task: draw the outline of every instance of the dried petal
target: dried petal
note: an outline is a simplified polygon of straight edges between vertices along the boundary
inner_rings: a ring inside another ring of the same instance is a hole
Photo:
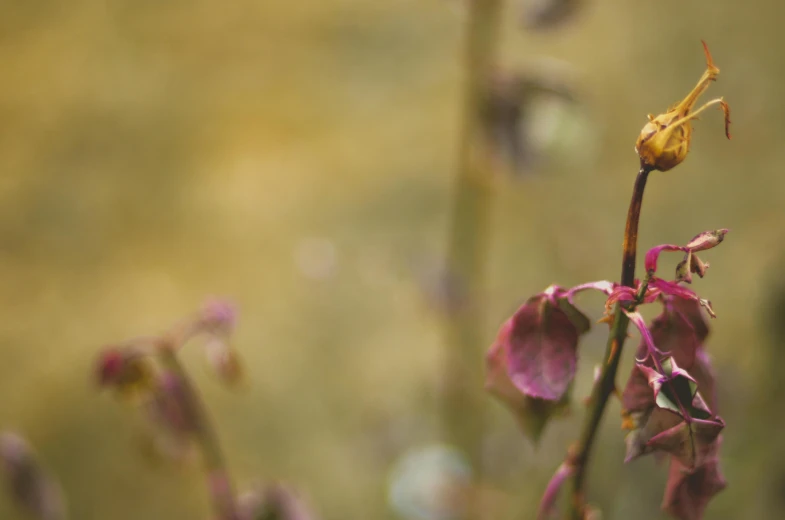
[[[650,287],[659,291],[663,294],[687,300],[691,300],[696,302],[706,309],[709,314],[712,318],[717,317],[713,310],[710,301],[698,297],[692,290],[680,285],[676,282],[667,281],[659,278],[653,277],[649,283]]]
[[[670,355],[680,367],[690,371],[694,363],[697,350],[709,331],[700,313],[697,302],[670,297],[665,301],[663,313],[654,318],[649,328],[653,342],[662,353]],[[646,354],[647,348],[643,341],[639,345],[637,357],[641,358]]]
[[[705,277],[706,272],[710,266],[710,264],[701,260],[696,254],[690,254],[690,272],[695,273],[701,278]]]
[[[685,247],[669,244],[664,244],[652,248],[648,250],[645,256],[645,268],[647,273],[652,274],[657,271],[657,264],[660,253],[664,251],[687,251]]]
[[[624,312],[630,320],[640,331],[642,340],[641,345],[646,347],[646,351],[640,351],[643,355],[638,358],[639,361],[643,361],[646,356],[662,356],[662,352],[657,347],[646,324],[644,319],[640,313],[636,311],[629,311],[625,309]]]
[[[675,271],[675,277],[676,281],[683,282],[688,284],[692,282],[692,268],[692,256],[691,252],[689,252],[682,261],[677,264]]]
[[[696,252],[710,249],[720,244],[729,230],[727,229],[717,229],[719,230],[706,231],[692,238],[685,247],[691,251]]]

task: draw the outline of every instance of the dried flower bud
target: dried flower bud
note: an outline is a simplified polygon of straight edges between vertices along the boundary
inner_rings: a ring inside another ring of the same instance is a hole
[[[205,345],[207,359],[217,376],[224,382],[230,385],[235,385],[241,383],[243,379],[243,367],[240,358],[235,350],[225,341],[219,338],[213,338]]]
[[[717,229],[719,230],[706,231],[696,236],[688,242],[685,247],[694,252],[710,249],[717,246],[724,240],[724,236],[728,233],[729,229]]]
[[[688,154],[691,136],[691,120],[696,118],[699,113],[712,105],[719,104],[725,115],[725,134],[730,139],[729,127],[730,123],[729,107],[721,97],[708,102],[700,108],[694,111],[692,109],[698,98],[719,73],[719,69],[714,64],[705,42],[703,42],[704,49],[707,61],[707,69],[693,90],[679,103],[669,108],[667,112],[658,116],[648,115],[649,121],[642,130],[638,138],[635,148],[645,166],[661,171],[667,171],[681,163]]]
[[[710,265],[708,262],[704,262],[695,254],[690,254],[690,272],[697,274],[701,278],[703,278]]]
[[[684,259],[676,265],[675,277],[677,281],[682,281],[686,283],[692,283],[692,278],[691,273],[692,259],[691,261],[692,256],[691,252],[688,252]]]

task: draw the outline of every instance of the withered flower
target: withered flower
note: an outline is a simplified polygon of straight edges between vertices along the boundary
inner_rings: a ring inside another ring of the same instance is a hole
[[[707,89],[710,82],[714,81],[719,73],[719,69],[715,66],[706,43],[702,41],[707,61],[707,68],[694,89],[679,103],[670,107],[666,113],[656,116],[648,115],[649,121],[642,130],[638,138],[635,148],[645,166],[661,171],[667,171],[681,163],[688,154],[692,130],[690,122],[701,112],[713,105],[719,104],[725,115],[725,129],[726,137],[730,139],[729,127],[730,123],[729,105],[721,98],[712,99],[694,112],[692,109],[700,95]]]

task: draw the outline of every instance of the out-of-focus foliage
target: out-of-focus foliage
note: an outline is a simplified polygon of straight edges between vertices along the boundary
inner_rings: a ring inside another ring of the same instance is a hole
[[[415,268],[441,255],[457,141],[462,15],[453,2],[332,0],[292,2],[6,1],[0,8],[0,311],[0,425],[23,431],[61,481],[74,519],[204,518],[208,510],[200,473],[152,464],[135,449],[142,427],[97,392],[90,376],[97,348],[110,339],[163,328],[211,294],[229,294],[242,310],[243,322],[233,343],[243,357],[249,389],[227,395],[205,370],[193,374],[215,419],[237,480],[282,478],[305,490],[323,519],[395,518],[386,505],[388,473],[403,453],[434,440],[440,353],[438,322],[422,297]],[[762,327],[782,278],[783,114],[782,3],[777,1],[587,2],[563,29],[539,33],[521,31],[518,5],[509,8],[502,51],[504,64],[526,67],[535,57],[548,56],[575,64],[586,121],[566,119],[551,129],[536,176],[500,181],[491,256],[487,343],[477,347],[478,364],[497,327],[528,295],[554,281],[570,286],[586,279],[617,278],[624,218],[638,161],[632,147],[647,113],[656,112],[692,87],[702,58],[693,51],[703,37],[722,68],[722,94],[734,108],[734,139],[697,127],[689,160],[671,174],[652,173],[641,218],[640,249],[673,241],[686,229],[732,228],[734,237],[706,279],[695,281],[720,315],[706,349],[723,381],[717,400],[728,427],[723,443],[723,471],[730,485],[710,503],[707,518],[774,518],[784,506],[785,450],[775,416],[783,394],[780,349]],[[535,454],[503,407],[489,398],[485,502],[501,520],[532,511],[580,421],[579,403],[572,418],[550,424]],[[608,519],[657,519],[667,470],[646,459],[623,467],[623,439],[611,406],[590,477],[592,495]],[[573,396],[587,395],[606,332],[599,327],[585,338]],[[8,498],[1,497],[0,518],[19,519]],[[583,306],[592,319],[601,317],[602,298]],[[720,113],[701,114],[719,125]],[[541,131],[554,120],[541,117]]]

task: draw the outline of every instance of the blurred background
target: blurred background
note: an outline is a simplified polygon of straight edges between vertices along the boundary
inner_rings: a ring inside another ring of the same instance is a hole
[[[241,309],[235,345],[245,361],[249,387],[229,392],[212,378],[198,346],[183,354],[215,421],[238,485],[281,478],[299,487],[324,519],[397,519],[389,497],[402,459],[440,441],[438,386],[443,350],[440,316],[432,301],[446,247],[461,120],[461,55],[465,11],[459,0],[144,1],[5,1],[0,4],[0,426],[24,433],[63,484],[74,520],[207,519],[209,512],[200,470],[152,462],[139,451],[140,422],[133,411],[98,391],[93,375],[95,355],[104,343],[162,330],[213,295],[230,297]],[[477,366],[500,325],[525,298],[554,282],[564,286],[618,277],[624,220],[638,161],[632,147],[648,113],[660,113],[691,89],[705,67],[700,39],[706,40],[722,73],[704,99],[723,95],[732,108],[733,141],[724,140],[720,111],[707,112],[696,125],[690,158],[674,172],[652,174],[644,203],[639,250],[661,243],[683,243],[703,229],[731,228],[723,246],[704,255],[713,268],[693,286],[717,311],[709,346],[718,374],[721,412],[727,422],[722,465],[730,486],[711,503],[708,519],[777,518],[785,503],[785,449],[781,355],[785,298],[783,97],[785,7],[776,0],[715,0],[640,2],[585,0],[571,17],[552,27],[525,28],[526,3],[507,2],[498,61],[510,70],[554,74],[569,88],[571,102],[552,97],[531,103],[520,123],[531,157],[516,173],[496,173],[487,242],[486,321]],[[568,418],[551,423],[536,451],[500,404],[488,397],[485,402],[485,482],[496,519],[533,518],[540,495],[582,420],[579,403]],[[651,457],[625,466],[617,402],[607,412],[591,472],[590,496],[609,519],[659,519],[665,472]],[[605,329],[597,326],[583,342],[575,396],[588,395],[592,368],[604,351]],[[594,320],[602,314],[602,298],[588,294],[579,303]],[[4,494],[0,499],[0,519],[22,519]]]

